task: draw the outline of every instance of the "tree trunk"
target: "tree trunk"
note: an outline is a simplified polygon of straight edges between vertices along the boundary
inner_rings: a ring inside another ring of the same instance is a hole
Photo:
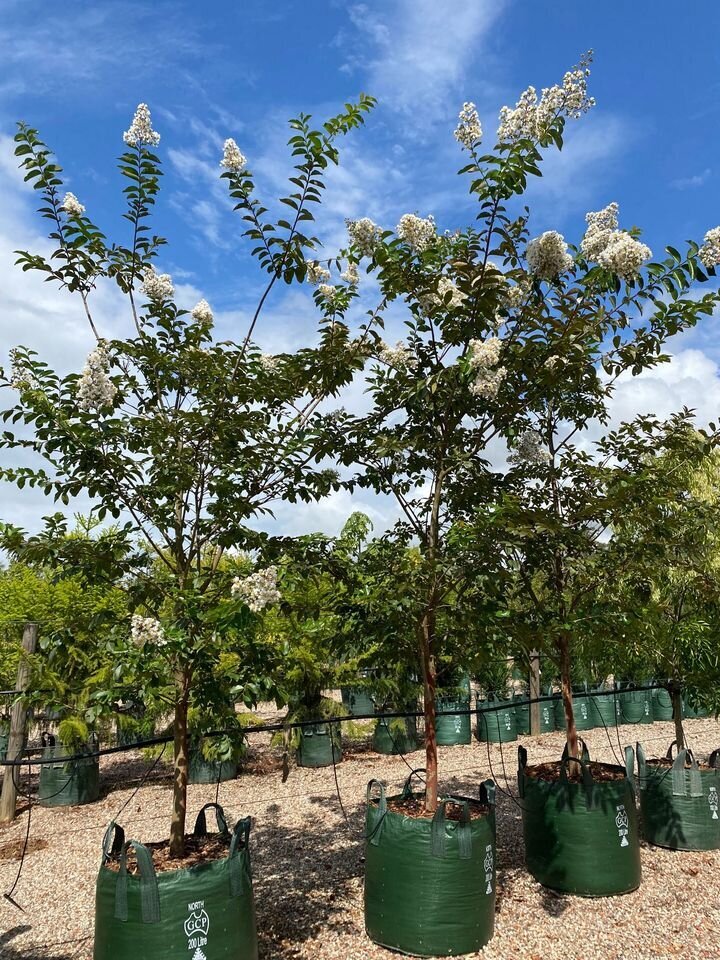
[[[174,722],[174,763],[173,808],[170,832],[170,858],[182,858],[186,849],[184,844],[187,800],[188,768],[188,729],[187,725],[188,709],[188,695],[186,678],[183,677],[175,707]]]
[[[428,812],[435,813],[438,805],[438,761],[436,731],[436,685],[437,679],[435,659],[433,650],[434,630],[434,614],[427,613],[422,622],[419,640],[423,678],[426,757],[426,788],[425,807]]]
[[[675,737],[678,751],[685,749],[685,743],[684,732],[682,722],[682,694],[679,687],[674,687],[670,690],[671,694],[673,710],[673,719],[675,727]]]
[[[559,640],[561,679],[561,688],[567,731],[567,749],[569,757],[579,758],[578,739],[574,715],[570,669],[569,637],[564,633]],[[570,770],[570,774],[578,772]]]
[[[19,697],[12,706],[6,757],[7,762],[20,759],[24,748],[27,719],[27,707]],[[20,772],[20,767],[5,766],[2,789],[0,796],[0,823],[10,823],[16,816],[17,784]],[[24,628],[22,642],[22,655],[18,666],[16,690],[20,695],[27,690],[30,676],[30,665],[27,658],[36,651],[38,636],[38,623],[27,623]]]

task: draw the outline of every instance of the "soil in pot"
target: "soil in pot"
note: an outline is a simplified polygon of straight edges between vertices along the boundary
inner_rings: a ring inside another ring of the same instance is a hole
[[[482,785],[480,800],[451,796],[441,798],[437,813],[430,815],[425,811],[423,794],[410,792],[410,777],[400,795],[386,799],[384,786],[375,780],[369,783],[366,829],[365,923],[368,936],[380,945],[416,956],[447,956],[477,952],[491,939],[494,928],[495,898],[495,838],[494,785],[490,780]],[[379,798],[370,796],[379,790]]]

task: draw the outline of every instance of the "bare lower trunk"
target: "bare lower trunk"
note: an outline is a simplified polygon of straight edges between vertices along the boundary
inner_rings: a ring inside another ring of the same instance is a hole
[[[173,794],[173,808],[170,832],[170,857],[175,858],[184,857],[185,847],[184,843],[187,800],[188,766],[188,730],[187,726],[188,708],[188,695],[183,682],[182,690],[178,692],[178,699],[175,706],[174,723],[174,771]]]
[[[438,761],[436,731],[436,686],[437,678],[435,661],[432,645],[434,630],[434,617],[429,613],[423,620],[419,639],[423,677],[426,756],[426,794],[425,805],[428,812],[435,813],[438,805]]]
[[[569,640],[567,635],[563,635],[559,642],[561,678],[561,692],[566,722],[567,749],[568,757],[579,758],[578,738],[574,715],[570,669]]]
[[[685,749],[685,740],[682,722],[682,697],[680,688],[672,688],[671,693],[673,712],[673,719],[675,727],[675,738],[678,751]]]

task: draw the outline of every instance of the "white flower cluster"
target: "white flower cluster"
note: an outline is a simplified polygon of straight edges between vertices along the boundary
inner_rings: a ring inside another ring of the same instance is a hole
[[[352,244],[361,256],[371,257],[380,238],[381,232],[380,228],[370,219],[366,217],[355,221],[347,220],[346,223],[350,240]]]
[[[527,275],[523,275],[517,283],[512,285],[508,284],[503,292],[502,299],[504,304],[508,310],[517,310],[523,305],[531,289],[531,283],[530,279]]]
[[[341,275],[341,279],[353,286],[357,285],[359,282],[358,264],[353,262],[348,262],[345,270]]]
[[[85,211],[85,206],[79,202],[78,198],[71,192],[66,192],[61,205],[61,209],[70,216],[80,217]]]
[[[137,108],[130,127],[123,135],[123,139],[126,144],[133,147],[152,146],[157,146],[160,141],[160,135],[152,129],[150,110],[146,103],[140,103]]]
[[[520,465],[526,464],[533,465],[540,465],[549,462],[551,458],[549,451],[545,448],[538,433],[531,429],[526,429],[516,439],[513,450],[508,457],[508,462]]]
[[[131,638],[134,644],[139,647],[150,646],[164,646],[167,642],[163,628],[159,621],[154,618],[133,615],[131,622]]]
[[[171,276],[168,274],[157,274],[153,268],[148,268],[145,273],[142,285],[142,289],[145,294],[150,300],[158,302],[171,299],[174,294],[174,289]]]
[[[563,236],[556,231],[547,231],[538,237],[530,241],[527,246],[527,261],[531,273],[540,279],[550,280],[554,279],[571,268],[574,262],[568,252],[568,248]]]
[[[267,373],[276,373],[280,367],[279,359],[275,355],[263,353],[260,356],[260,364],[263,370]]]
[[[191,315],[193,319],[200,323],[208,324],[212,324],[214,317],[211,307],[205,299],[202,299],[192,308]]]
[[[433,216],[421,218],[413,214],[403,214],[397,226],[396,231],[399,238],[406,241],[410,246],[418,252],[422,252],[430,245],[436,234],[436,228]]]
[[[109,378],[109,358],[104,343],[100,340],[95,349],[89,353],[84,368],[79,378],[77,388],[78,406],[84,411],[99,410],[112,404],[118,390]]]
[[[434,308],[441,306],[451,310],[457,309],[468,296],[461,292],[453,281],[448,277],[442,276],[437,283],[436,293],[427,294],[418,298],[421,308],[428,313]],[[446,305],[446,298],[449,296],[449,301]]]
[[[595,99],[587,96],[588,57],[575,69],[567,72],[564,76],[562,84],[543,89],[539,101],[535,88],[530,86],[521,95],[514,109],[506,106],[502,108],[499,116],[500,124],[497,133],[500,142],[512,142],[522,139],[536,140],[543,135],[553,120],[558,116],[578,119],[595,105]]]
[[[243,155],[234,139],[230,138],[225,139],[222,159],[220,165],[222,168],[226,169],[232,173],[239,174],[245,170],[247,163],[247,158]]]
[[[465,102],[459,114],[458,121],[458,125],[454,132],[455,139],[464,147],[471,150],[482,138],[482,127],[476,107],[473,102]]]
[[[493,399],[497,396],[500,386],[507,374],[506,368],[498,366],[502,348],[502,341],[496,337],[491,337],[483,341],[475,339],[470,341],[469,345],[470,353],[470,365],[475,374],[475,379],[470,387],[472,394],[488,399]]]
[[[318,286],[318,291],[328,305],[332,306],[335,302],[338,292],[337,288],[333,285],[325,283],[320,283]]]
[[[709,230],[705,235],[704,242],[699,251],[698,255],[702,263],[708,268],[715,266],[720,264],[720,226]]]
[[[405,368],[411,370],[415,370],[418,365],[418,359],[415,353],[409,345],[403,341],[398,341],[393,348],[383,342],[379,345],[377,356],[379,360],[397,369]]]
[[[306,269],[306,280],[313,285],[318,285],[325,282],[330,279],[330,271],[315,261],[305,261]]]
[[[564,366],[566,362],[565,358],[558,355],[552,355],[546,359],[543,365],[545,368],[552,372],[558,367]]]
[[[11,368],[9,382],[10,386],[17,390],[36,389],[38,385],[37,379],[25,366],[23,361],[17,348],[13,348],[9,351],[9,355],[11,362]]]
[[[281,594],[277,586],[277,569],[274,565],[262,570],[257,571],[245,577],[235,577],[232,583],[231,590],[233,597],[242,599],[252,612],[259,612],[269,605],[278,602],[281,598]]]
[[[581,251],[587,259],[593,261],[622,278],[628,279],[636,275],[640,268],[653,254],[649,248],[626,232],[618,229],[619,206],[614,201],[602,210],[586,214],[587,229],[581,244]]]

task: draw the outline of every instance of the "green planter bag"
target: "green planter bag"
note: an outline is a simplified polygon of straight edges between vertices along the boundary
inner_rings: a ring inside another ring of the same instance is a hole
[[[0,728],[0,761],[4,761],[6,758],[9,739],[9,730],[7,726],[3,725]]]
[[[436,702],[437,707],[436,720],[436,737],[438,746],[446,746],[460,744],[469,744],[472,738],[470,712],[470,699],[465,700],[450,698],[439,698]],[[448,712],[443,715],[444,710]],[[456,713],[451,711],[461,711]]]
[[[478,952],[491,939],[494,931],[495,899],[495,784],[489,780],[480,787],[480,801],[489,808],[485,817],[470,819],[470,803],[466,797],[443,797],[433,819],[411,817],[389,809],[384,786],[372,779],[367,790],[368,800],[366,822],[365,925],[368,936],[379,945],[416,956],[448,956]],[[461,820],[446,818],[446,805],[453,801],[462,807]],[[411,782],[414,770],[397,799],[411,797]],[[373,788],[379,789],[379,797],[371,798]]]
[[[618,716],[617,695],[615,691],[611,691],[606,693],[598,693],[590,698],[592,706],[591,710],[594,721],[594,726],[605,728],[618,725]]]
[[[672,700],[669,692],[663,688],[657,688],[652,691],[652,713],[654,721],[671,721],[673,718],[673,709]]]
[[[596,724],[591,700],[587,692],[587,684],[581,688],[579,687],[573,690],[573,706],[576,729],[581,732],[593,729]],[[553,703],[555,730],[566,730],[566,721],[564,705],[561,694],[556,694]]]
[[[332,723],[319,723],[300,727],[300,743],[297,750],[297,765],[303,767],[320,767],[334,765],[342,760],[341,737],[338,722]]]
[[[617,698],[620,721],[626,724],[640,724],[644,722],[646,707],[650,716],[650,722],[652,722],[652,715],[651,706],[647,696],[647,691],[638,690],[628,687],[618,691]]]
[[[88,744],[81,753],[86,754],[69,761],[67,756],[76,756],[80,751],[70,752],[62,745],[56,743],[55,737],[50,734],[42,734],[43,760],[53,760],[54,762],[40,764],[38,801],[41,806],[49,807],[87,804],[96,801],[99,797],[99,757],[92,754],[97,748],[97,744]]]
[[[688,699],[683,698],[682,704],[683,706],[683,717],[689,719],[708,718],[708,712],[705,708],[693,706]]]
[[[527,697],[520,695],[515,695],[514,700],[515,710],[516,733],[520,736],[528,735],[530,732],[530,703]]]
[[[224,761],[214,760],[207,760],[199,749],[195,750],[191,749],[189,760],[188,781],[192,785],[224,782],[235,779],[239,771],[239,765],[237,761],[231,760]]]
[[[417,726],[415,717],[378,719],[373,735],[372,747],[376,752],[387,755],[393,755],[409,753],[417,750]]]
[[[641,808],[644,838],[650,843],[675,850],[707,850],[720,849],[720,818],[719,814],[720,772],[717,768],[718,750],[712,752],[709,761],[709,769],[702,769],[694,758],[690,750],[680,750],[671,765],[646,760],[642,746],[638,742],[637,749]],[[668,751],[667,759],[672,760],[673,741]]]
[[[543,781],[528,774],[527,751],[521,746],[518,751],[519,766],[518,781],[522,810],[527,866],[530,873],[539,883],[556,890],[587,897],[615,895],[637,889],[641,880],[639,832],[633,775],[634,754],[631,746],[625,750],[626,768],[613,767],[625,774],[622,780],[593,781],[587,749],[583,744],[583,758],[571,762],[565,753],[561,762],[560,779],[556,782]],[[581,765],[582,782],[573,782],[567,777],[570,763]]]
[[[476,711],[477,715],[477,737],[479,741],[498,743],[510,742],[517,739],[517,734],[515,716],[515,708],[512,701],[503,701],[489,698],[477,705]]]
[[[195,827],[195,836],[207,835],[205,810],[215,808],[219,835],[227,842],[228,852],[225,858],[156,874],[149,850],[137,841],[126,842],[122,828],[112,822],[108,828],[103,844],[103,856],[96,887],[94,960],[204,960],[257,960],[258,953],[248,840],[250,829],[249,817],[237,822],[233,830],[229,831],[222,809],[216,804],[207,804],[199,813]],[[128,874],[126,861],[128,847],[134,848],[140,875]],[[110,856],[120,857],[120,871],[113,870],[106,865]]]
[[[372,716],[375,711],[375,705],[374,700],[370,692],[362,688],[342,688],[341,693],[342,701],[349,714],[353,716]]]
[[[556,728],[556,722],[554,706],[554,702],[549,700],[544,700],[539,703],[540,723],[540,733],[543,734],[553,732]],[[547,696],[552,696],[552,686],[547,689]],[[564,725],[564,712],[562,719]]]

